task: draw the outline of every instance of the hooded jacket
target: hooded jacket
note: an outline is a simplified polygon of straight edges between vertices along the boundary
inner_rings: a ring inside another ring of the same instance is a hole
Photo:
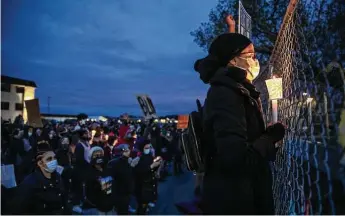
[[[208,77],[209,79],[203,81],[210,84],[204,108],[204,123],[205,133],[209,134],[210,139],[207,147],[206,168],[204,179],[204,188],[202,200],[202,206],[204,214],[274,214],[273,198],[272,193],[272,175],[269,164],[269,160],[273,160],[276,152],[273,139],[265,134],[265,127],[258,93],[253,85],[246,81],[246,72],[241,69],[234,67],[229,68],[221,68],[216,71],[213,76],[199,75],[202,77]]]

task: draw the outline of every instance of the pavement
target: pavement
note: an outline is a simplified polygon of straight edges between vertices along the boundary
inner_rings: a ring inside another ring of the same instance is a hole
[[[168,176],[165,182],[161,182],[158,186],[158,199],[156,205],[156,207],[152,209],[149,213],[151,215],[180,215],[179,211],[175,208],[175,203],[193,200],[194,196],[193,192],[194,190],[194,176],[192,172],[185,171],[185,173],[178,176]]]

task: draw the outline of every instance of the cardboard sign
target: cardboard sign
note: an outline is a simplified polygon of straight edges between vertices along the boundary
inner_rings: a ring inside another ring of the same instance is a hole
[[[148,95],[138,95],[136,96],[139,103],[141,109],[142,109],[145,119],[148,119],[157,118],[157,116],[156,111],[151,99]]]
[[[252,22],[251,17],[247,12],[244,7],[241,1],[242,0],[239,0],[239,4],[238,15],[239,16],[238,21],[238,33],[239,33],[249,38],[249,39],[251,38],[252,30]]]
[[[186,129],[188,126],[189,116],[187,115],[180,115],[179,114],[178,119],[177,129]]]
[[[17,186],[16,181],[15,175],[14,168],[13,164],[9,164],[11,165],[2,165],[1,168],[1,184],[6,188],[12,188]]]
[[[35,99],[31,100],[26,100],[25,103],[27,111],[27,115],[28,119],[27,124],[35,128],[43,127],[43,124],[41,118],[39,106],[39,101],[38,99]]]

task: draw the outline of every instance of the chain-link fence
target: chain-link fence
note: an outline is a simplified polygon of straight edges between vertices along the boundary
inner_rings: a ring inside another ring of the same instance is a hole
[[[306,32],[304,28],[305,23],[315,18],[312,11],[305,12],[311,8],[313,1],[303,0],[291,0],[281,27],[269,65],[255,83],[262,93],[262,98],[268,123],[271,119],[271,107],[264,81],[273,75],[283,78],[283,99],[278,101],[278,120],[287,125],[288,130],[282,146],[277,155],[277,159],[274,165],[274,183],[273,187],[276,210],[276,214],[345,214],[345,188],[344,181],[345,177],[344,170],[344,147],[340,145],[338,138],[341,113],[344,109],[344,90],[345,86],[344,73],[340,64],[336,62],[324,62],[322,53],[318,52],[315,35]]]

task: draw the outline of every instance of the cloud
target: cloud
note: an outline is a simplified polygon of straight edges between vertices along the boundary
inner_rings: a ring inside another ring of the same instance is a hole
[[[141,114],[134,95],[138,93],[146,93],[150,95],[157,107],[158,111],[163,113],[182,112],[193,109],[196,97],[203,97],[206,93],[206,86],[202,84],[197,75],[193,70],[194,61],[205,54],[194,44],[189,32],[196,28],[200,22],[206,21],[209,10],[216,4],[216,0],[180,0],[150,1],[106,0],[102,1],[68,0],[51,1],[37,0],[22,1],[20,6],[12,4],[7,4],[2,9],[4,22],[3,53],[4,60],[2,70],[6,74],[35,80],[38,85],[37,94],[41,99],[42,110],[47,104],[47,97],[52,96],[51,110],[65,112],[78,110],[95,114],[118,114],[125,111]]]

